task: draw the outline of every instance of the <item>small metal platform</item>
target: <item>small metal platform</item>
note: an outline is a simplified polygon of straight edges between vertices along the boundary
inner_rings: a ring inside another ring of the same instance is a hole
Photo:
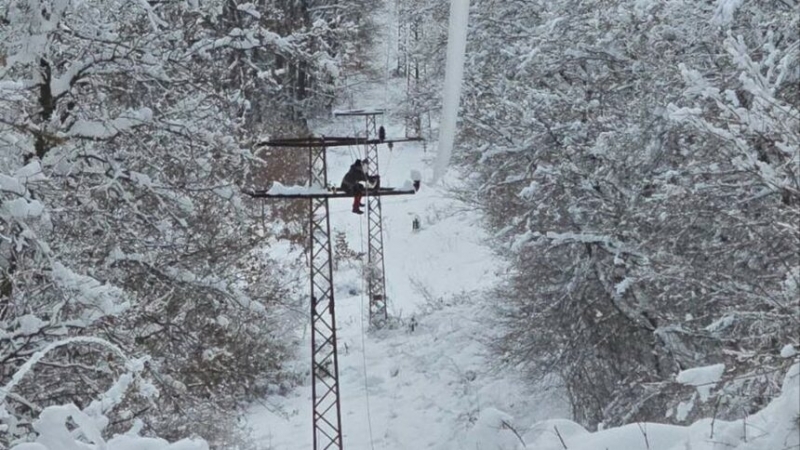
[[[254,198],[286,198],[309,199],[334,198],[351,198],[356,195],[339,190],[326,193],[280,193],[270,194],[268,190],[242,190],[243,193]],[[417,190],[409,189],[382,188],[375,190],[368,190],[362,195],[365,197],[375,197],[405,195],[412,195],[416,194]]]
[[[389,139],[382,140],[378,139],[369,139],[354,137],[308,137],[304,138],[294,138],[274,139],[258,142],[256,147],[280,147],[291,148],[328,147],[353,146],[367,145],[371,144],[375,145],[380,144],[391,144],[401,142],[422,141],[422,138],[413,137],[409,138]]]
[[[378,115],[382,115],[386,112],[381,109],[355,109],[353,110],[342,110],[334,111],[333,115],[338,117],[345,116],[361,116]]]

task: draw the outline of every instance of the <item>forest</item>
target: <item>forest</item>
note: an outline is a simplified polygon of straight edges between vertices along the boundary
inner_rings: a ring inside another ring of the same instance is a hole
[[[306,161],[254,147],[263,137],[313,134],[309,122],[328,116],[355,74],[370,74],[378,27],[375,19],[389,2],[413,31],[390,75],[410,84],[401,109],[426,139],[437,139],[446,58],[448,3],[438,0],[0,0],[0,450],[85,449],[74,441],[157,449],[255,449],[238,418],[247,404],[283,394],[302,383],[303,375],[287,365],[299,352],[295,331],[305,318],[304,210],[287,204],[263,205],[242,194],[241,188],[276,178],[302,183]],[[797,358],[787,357],[786,344],[800,345],[800,4],[795,0],[595,0],[472,0],[459,117],[451,169],[464,181],[449,193],[481,217],[491,250],[511,268],[489,294],[496,304],[490,321],[502,331],[491,344],[499,369],[520,371],[531,384],[555,377],[566,394],[573,419],[590,430],[639,422],[690,423],[706,416],[729,420],[756,413],[780,394],[782,380]],[[718,364],[727,368],[714,392],[699,401],[694,389],[671,382],[682,370]]]

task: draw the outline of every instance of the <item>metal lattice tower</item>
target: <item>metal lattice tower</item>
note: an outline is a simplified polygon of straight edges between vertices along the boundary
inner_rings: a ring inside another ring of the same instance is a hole
[[[338,365],[333,283],[333,264],[330,233],[329,202],[328,198],[311,198],[310,203],[310,265],[312,341],[312,381],[314,450],[342,449],[341,414],[339,394]],[[310,161],[309,186],[327,187],[327,162],[326,147],[310,147]]]
[[[381,200],[381,196],[367,196],[368,248],[368,268],[367,275],[369,298],[369,315],[371,325],[378,328],[382,327],[388,319],[386,293]],[[378,135],[376,125],[376,115],[383,114],[382,110],[365,114],[367,143],[366,147],[366,157],[369,161],[367,172],[367,176],[379,176],[378,144],[373,142]]]
[[[343,450],[339,381],[338,376],[338,361],[333,282],[333,259],[330,235],[329,198],[353,197],[353,194],[329,187],[327,176],[327,147],[365,145],[373,149],[375,160],[375,173],[377,173],[377,145],[380,140],[351,137],[338,137],[318,138],[300,138],[278,139],[259,143],[258,146],[280,147],[290,149],[307,149],[309,153],[309,189],[305,192],[291,192],[267,190],[243,190],[246,195],[256,198],[309,199],[309,251],[312,336],[311,334],[312,353],[313,450]],[[413,195],[419,188],[419,183],[415,182],[413,190],[381,187],[367,190],[371,208],[375,208],[372,202],[377,199],[377,211],[380,212],[380,196]],[[383,289],[382,235],[379,231],[380,245],[381,289]],[[418,139],[398,139],[384,142],[389,143],[409,141]],[[375,134],[374,113],[372,119],[372,133]],[[353,115],[364,115],[362,110]],[[385,316],[385,301],[382,305]],[[382,226],[379,219],[376,226]]]
[[[368,190],[366,197],[367,203],[368,241],[368,261],[366,273],[369,297],[369,315],[371,327],[380,328],[386,323],[388,317],[386,295],[386,290],[381,200],[380,196],[370,195]],[[365,157],[369,162],[366,167],[366,173],[367,177],[379,176],[379,163],[378,144],[384,142],[378,139],[376,116],[385,114],[383,110],[375,109],[361,109],[335,112],[335,116],[365,116],[366,134],[364,142],[365,148]]]

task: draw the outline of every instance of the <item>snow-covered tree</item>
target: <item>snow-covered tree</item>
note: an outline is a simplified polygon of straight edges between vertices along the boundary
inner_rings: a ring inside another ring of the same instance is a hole
[[[681,2],[608,1],[600,4],[571,1],[476,1],[472,5],[458,161],[472,185],[463,195],[481,207],[496,236],[499,252],[512,260],[514,270],[498,293],[508,301],[501,307],[509,332],[499,349],[511,361],[525,365],[534,375],[561,374],[578,420],[589,425],[661,418],[676,402],[674,376],[680,370],[724,361],[727,368],[719,393],[718,416],[733,415],[763,406],[775,392],[788,363],[777,356],[782,344],[795,341],[799,330],[796,294],[799,241],[797,201],[798,171],[798,62],[797,5],[793,3]],[[716,407],[712,402],[694,414],[710,413]]]
[[[416,128],[426,137],[430,135],[431,115],[436,113],[441,104],[441,92],[445,68],[445,50],[447,43],[448,2],[438,2],[426,0],[397,0],[395,11],[398,27],[397,59],[394,76],[403,79],[406,86],[407,95],[403,102],[395,107],[406,117],[406,134],[413,135]]]
[[[300,167],[252,154],[249,148],[260,133],[303,130],[295,118],[305,116],[326,98],[324,92],[282,97],[281,92],[302,90],[297,77],[282,80],[287,60],[313,80],[329,80],[336,74],[336,62],[322,44],[329,31],[325,22],[281,29],[283,22],[267,23],[268,5],[229,1],[147,3],[123,1],[8,0],[0,3],[0,265],[0,386],[31,356],[54,341],[75,336],[100,336],[129,353],[150,355],[146,369],[162,393],[152,404],[125,398],[127,415],[113,416],[107,432],[123,431],[140,419],[145,430],[173,440],[193,433],[209,438],[212,445],[221,443],[235,426],[231,412],[242,400],[268,392],[268,386],[288,379],[280,364],[288,353],[283,305],[293,297],[292,277],[267,251],[279,229],[259,221],[260,208],[240,194],[239,185],[260,181],[272,163],[291,172]],[[118,372],[101,346],[64,346],[52,351],[8,393],[7,409],[16,426],[0,437],[0,445],[31,437],[34,416],[49,406],[73,403],[81,410],[117,379]]]

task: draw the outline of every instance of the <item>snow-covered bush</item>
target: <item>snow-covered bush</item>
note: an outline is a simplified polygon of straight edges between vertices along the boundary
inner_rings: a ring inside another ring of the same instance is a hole
[[[799,334],[797,293],[800,240],[795,223],[800,223],[800,149],[798,7],[795,3],[611,1],[598,5],[571,1],[532,2],[521,0],[502,2],[472,0],[459,149],[454,156],[472,185],[461,194],[481,207],[495,236],[498,252],[514,264],[504,286],[497,290],[508,333],[497,349],[514,366],[527,368],[533,376],[562,375],[577,421],[588,426],[619,424],[638,420],[655,421],[691,398],[694,391],[672,380],[681,370],[722,363],[726,370],[707,402],[700,402],[678,422],[711,415],[730,420],[763,407],[777,394],[781,375],[790,363],[778,355],[783,345],[796,342]]]
[[[109,439],[104,439],[104,431],[110,423],[107,413],[120,405],[125,397],[134,387],[147,398],[152,398],[157,394],[152,385],[141,377],[146,360],[129,360],[117,346],[101,339],[76,337],[54,342],[35,354],[11,377],[11,381],[0,389],[0,430],[7,436],[20,436],[18,428],[27,428],[29,424],[33,432],[27,434],[34,442],[14,442],[10,450],[87,450],[101,448],[111,450],[208,450],[208,446],[203,440],[182,440],[172,444],[162,439],[140,437],[139,433],[143,426],[142,421],[136,421],[132,429],[122,435],[116,435]],[[31,372],[35,365],[43,360],[48,353],[61,347],[78,346],[84,345],[100,346],[108,350],[121,360],[124,372],[109,388],[82,410],[72,403],[58,406],[49,406],[38,412],[38,417],[30,424],[20,423],[15,419],[16,415],[9,411],[6,399],[16,397],[14,390],[18,383]]]
[[[465,434],[453,443],[452,449],[545,450],[688,450],[766,450],[795,449],[800,447],[800,424],[797,419],[800,415],[800,364],[795,362],[783,376],[782,387],[779,394],[764,408],[738,420],[724,421],[713,418],[701,419],[687,426],[640,422],[604,429],[591,434],[579,424],[565,419],[551,419],[535,423],[525,430],[515,425],[513,418],[501,411],[491,408],[484,409]],[[719,372],[714,366],[678,377],[698,381],[702,378],[715,378]],[[705,385],[701,384],[697,388],[704,389]]]
[[[761,410],[742,419],[728,422],[709,418],[700,420],[687,427],[652,423],[636,423],[592,433],[588,433],[578,425],[561,420],[535,424],[524,437],[528,447],[540,450],[560,450],[564,448],[580,450],[606,449],[613,450],[683,450],[687,449],[704,450],[732,449],[737,450],[769,450],[798,448],[800,444],[800,424],[796,423],[800,411],[800,365],[794,364],[784,376],[780,394]]]

